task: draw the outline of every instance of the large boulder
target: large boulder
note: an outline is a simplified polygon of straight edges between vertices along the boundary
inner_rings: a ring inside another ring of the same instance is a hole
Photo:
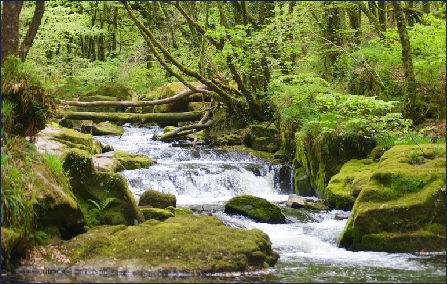
[[[93,156],[92,158],[95,168],[100,171],[111,172],[117,172],[125,170],[130,170],[148,167],[153,163],[151,159],[144,155],[136,154],[132,154],[122,151],[110,151],[103,154],[98,154]]]
[[[73,150],[66,153],[64,158],[63,167],[70,177],[70,182],[73,192],[79,201],[86,217],[88,225],[107,224],[115,225],[118,224],[123,224],[132,225],[145,219],[136,204],[132,193],[129,191],[126,179],[117,173],[95,171],[92,158],[88,153],[78,150]]]
[[[106,121],[107,122],[102,122],[95,124],[93,123],[89,124],[85,124],[81,126],[81,132],[86,133],[88,133],[97,136],[101,136],[112,135],[119,136],[123,135],[124,131],[123,127],[114,124]]]
[[[354,159],[343,165],[339,173],[332,177],[328,185],[323,192],[323,196],[331,208],[346,210],[351,210],[355,200],[366,183],[368,183],[371,176],[374,170],[378,168],[376,163],[369,159],[360,160]]]
[[[68,239],[76,235],[85,231],[84,226],[85,225],[84,216],[70,187],[68,179],[62,173],[57,173],[51,172],[47,165],[35,163],[34,168],[37,177],[34,181],[35,195],[34,208],[36,215],[37,227],[45,229],[51,227],[56,229],[52,231],[57,231],[59,236],[64,239]],[[61,176],[55,176],[56,173]]]
[[[200,274],[205,273],[258,270],[266,268],[275,264],[278,258],[278,254],[272,250],[270,241],[267,235],[256,229],[250,230],[227,227],[215,217],[187,215],[170,218],[162,222],[150,220],[136,226],[100,226],[61,244],[43,248],[38,247],[34,249],[42,257],[30,259],[23,265],[43,269],[49,267],[80,269],[85,272],[94,271],[106,271],[111,274],[123,273],[138,274],[148,273],[179,272]],[[59,255],[56,259],[50,255]]]
[[[103,147],[100,142],[93,139],[92,135],[79,132],[73,129],[66,128],[62,127],[55,123],[51,123],[45,127],[42,131],[38,133],[36,141],[36,146],[38,151],[60,155],[65,151],[72,149],[79,149],[87,152],[92,154],[96,154],[101,153]]]
[[[233,214],[245,216],[257,221],[262,222],[275,224],[280,223],[285,223],[285,217],[281,211],[279,207],[271,203],[265,199],[253,196],[247,195],[240,195],[242,196],[237,196],[231,199],[225,204],[225,208],[224,212],[228,214]]]
[[[295,159],[297,164],[303,168],[309,179],[311,185],[315,190],[319,197],[323,197],[325,188],[328,184],[332,176],[339,172],[343,164],[352,159],[359,159],[366,158],[371,151],[376,146],[376,142],[374,138],[365,138],[363,135],[350,133],[340,133],[335,130],[323,131],[319,126],[314,128],[310,127],[302,130],[296,134],[295,142],[296,148],[296,154]]]
[[[167,193],[163,193],[155,190],[150,189],[143,192],[143,193],[140,197],[139,202],[139,206],[150,206],[156,208],[161,208],[163,209],[169,207],[169,206],[176,207],[176,199],[175,195]]]
[[[157,91],[157,99],[163,99],[171,97],[178,94],[183,91],[188,89],[183,83],[179,82],[175,82],[171,83],[168,83],[160,87]],[[161,105],[157,105],[153,108],[155,112],[187,112],[189,109],[188,104],[188,100],[185,96],[185,98],[179,100],[175,102],[168,104]],[[196,86],[200,86],[202,84],[194,83],[192,84]]]
[[[445,146],[440,144],[423,144],[421,145],[403,145],[395,146],[384,153],[375,169],[371,172],[369,180],[361,183],[361,188],[346,226],[339,239],[339,245],[351,250],[366,250],[396,252],[445,251],[446,237],[445,193],[446,171]]]

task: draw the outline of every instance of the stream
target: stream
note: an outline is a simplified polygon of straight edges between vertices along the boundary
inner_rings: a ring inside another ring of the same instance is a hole
[[[34,277],[33,280],[48,281],[64,281],[163,282],[183,281],[208,282],[266,281],[281,282],[446,282],[445,253],[433,254],[413,254],[374,252],[353,252],[337,247],[336,242],[348,219],[339,217],[350,213],[337,210],[316,212],[303,209],[293,209],[295,213],[288,215],[286,224],[275,224],[257,223],[241,216],[231,216],[223,213],[224,202],[234,196],[244,194],[249,194],[265,198],[282,206],[293,189],[291,170],[288,165],[276,165],[262,159],[238,152],[221,150],[202,145],[194,147],[180,147],[176,144],[157,141],[152,139],[154,133],[163,130],[157,127],[141,128],[126,126],[123,136],[94,137],[100,141],[113,146],[115,150],[121,150],[150,156],[156,163],[148,168],[121,172],[126,178],[137,200],[144,190],[150,188],[177,195],[177,207],[188,207],[199,213],[212,213],[229,226],[259,229],[269,235],[273,248],[281,255],[278,263],[267,271],[243,274],[220,274],[201,278],[184,276],[176,276],[164,278],[146,278],[126,276],[64,276],[65,278]]]

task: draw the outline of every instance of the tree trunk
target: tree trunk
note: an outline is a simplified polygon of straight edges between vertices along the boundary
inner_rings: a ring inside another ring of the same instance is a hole
[[[36,5],[32,20],[29,27],[25,37],[21,44],[20,49],[20,56],[23,62],[25,60],[30,48],[31,48],[32,44],[37,33],[39,27],[41,23],[41,20],[43,16],[45,8],[45,2],[41,0],[37,0],[39,1],[36,1]]]
[[[68,106],[87,107],[109,106],[134,107],[150,106],[159,105],[173,103],[194,94],[199,93],[209,94],[210,92],[204,87],[206,86],[196,87],[196,90],[192,90],[188,89],[181,92],[173,96],[166,98],[157,100],[147,101],[94,101],[90,102],[72,101],[66,101],[62,100],[60,104],[70,105]]]
[[[399,1],[393,2],[394,14],[397,27],[402,48],[402,60],[404,68],[406,87],[406,94],[407,98],[406,105],[406,114],[411,118],[415,120],[417,119],[416,99],[416,95],[417,89],[415,76],[413,66],[411,50],[410,42],[407,30],[405,25],[404,14],[402,11],[401,6]]]
[[[350,28],[354,30],[355,30],[354,37],[354,42],[358,44],[361,40],[361,11],[357,5],[347,8],[347,12],[350,24]]]
[[[386,18],[387,18],[386,13],[386,8],[385,1],[381,0],[383,1],[379,1],[378,6],[378,18],[382,31],[386,31],[387,27]]]
[[[406,3],[405,16],[407,20],[407,22],[409,26],[413,26],[415,22],[415,17],[413,9],[414,9],[414,3],[411,1],[410,1]]]
[[[144,114],[132,113],[121,113],[99,112],[75,112],[68,111],[60,113],[60,117],[67,119],[80,120],[91,120],[97,122],[107,121],[121,123],[173,123],[182,122],[197,121],[202,117],[203,113],[201,112],[190,112],[168,113],[148,113]]]
[[[19,49],[19,17],[22,7],[23,3],[18,1],[14,2],[5,1],[1,4],[3,5],[2,18],[2,28],[1,26],[2,34],[2,63],[10,55],[18,55]]]
[[[324,3],[326,7],[324,7],[325,21],[324,33],[324,37],[327,41],[325,49],[323,52],[324,60],[324,69],[325,67],[324,76],[325,78],[331,80],[337,75],[337,70],[335,70],[335,64],[339,57],[341,53],[333,46],[342,46],[344,42],[342,36],[340,35],[340,31],[342,28],[341,9],[332,2],[328,1]]]

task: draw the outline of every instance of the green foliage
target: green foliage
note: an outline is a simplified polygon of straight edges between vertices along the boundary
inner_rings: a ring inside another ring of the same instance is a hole
[[[37,74],[30,65],[23,63],[17,57],[9,57],[2,65],[1,73],[2,79],[2,84],[1,89],[3,97],[2,108],[2,118],[6,122],[3,125],[3,134],[9,134],[34,137],[38,131],[44,128],[45,124],[51,113],[52,104],[45,91],[41,80]]]
[[[30,235],[34,227],[34,221],[35,215],[33,205],[35,198],[35,194],[32,186],[35,180],[35,172],[33,169],[32,160],[35,155],[32,148],[27,141],[21,138],[16,138],[12,137],[4,140],[2,145],[1,166],[2,171],[1,180],[2,187],[1,194],[1,198],[2,202],[1,206],[2,226],[9,227],[17,230],[26,237]]]
[[[330,88],[328,83],[323,79],[312,74],[305,73],[292,76],[281,76],[270,83],[270,90],[273,101],[279,114],[279,118],[287,123],[294,123],[298,129],[304,128],[316,133],[321,132],[329,132],[335,129],[342,135],[345,133],[350,133],[367,137],[375,137],[384,133],[390,132],[395,133],[403,133],[407,132],[412,123],[411,120],[404,119],[400,113],[393,112],[396,108],[397,102],[379,100],[374,97],[369,97],[346,94],[341,94]]]
[[[389,100],[402,100],[404,95],[404,77],[401,59],[401,46],[396,29],[387,29],[383,39],[376,37],[363,44],[357,49],[345,55],[348,65],[348,88],[351,93],[359,95],[377,96],[382,99]],[[445,19],[438,18],[430,14],[422,16],[422,23],[417,23],[408,29],[412,51],[414,70],[418,84],[418,107],[426,118],[445,118],[445,105],[444,101],[445,83],[445,66],[446,62],[445,51]]]

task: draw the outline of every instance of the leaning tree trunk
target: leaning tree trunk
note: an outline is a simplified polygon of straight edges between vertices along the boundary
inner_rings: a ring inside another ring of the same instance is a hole
[[[18,1],[14,2],[5,1],[1,4],[3,4],[2,18],[2,25],[1,29],[2,33],[2,63],[10,55],[18,55],[19,47],[19,17],[22,7],[23,3]]]
[[[32,20],[29,27],[26,35],[21,44],[20,49],[20,58],[24,61],[31,47],[38,30],[39,27],[44,13],[45,7],[45,2],[42,0],[38,0],[37,2],[36,0],[36,5]]]
[[[406,87],[406,94],[407,98],[406,105],[406,113],[409,117],[413,119],[417,119],[416,99],[416,95],[417,89],[415,76],[413,66],[411,50],[410,42],[404,18],[404,14],[401,8],[399,1],[393,2],[394,14],[400,40],[402,48],[402,60],[404,68]]]

